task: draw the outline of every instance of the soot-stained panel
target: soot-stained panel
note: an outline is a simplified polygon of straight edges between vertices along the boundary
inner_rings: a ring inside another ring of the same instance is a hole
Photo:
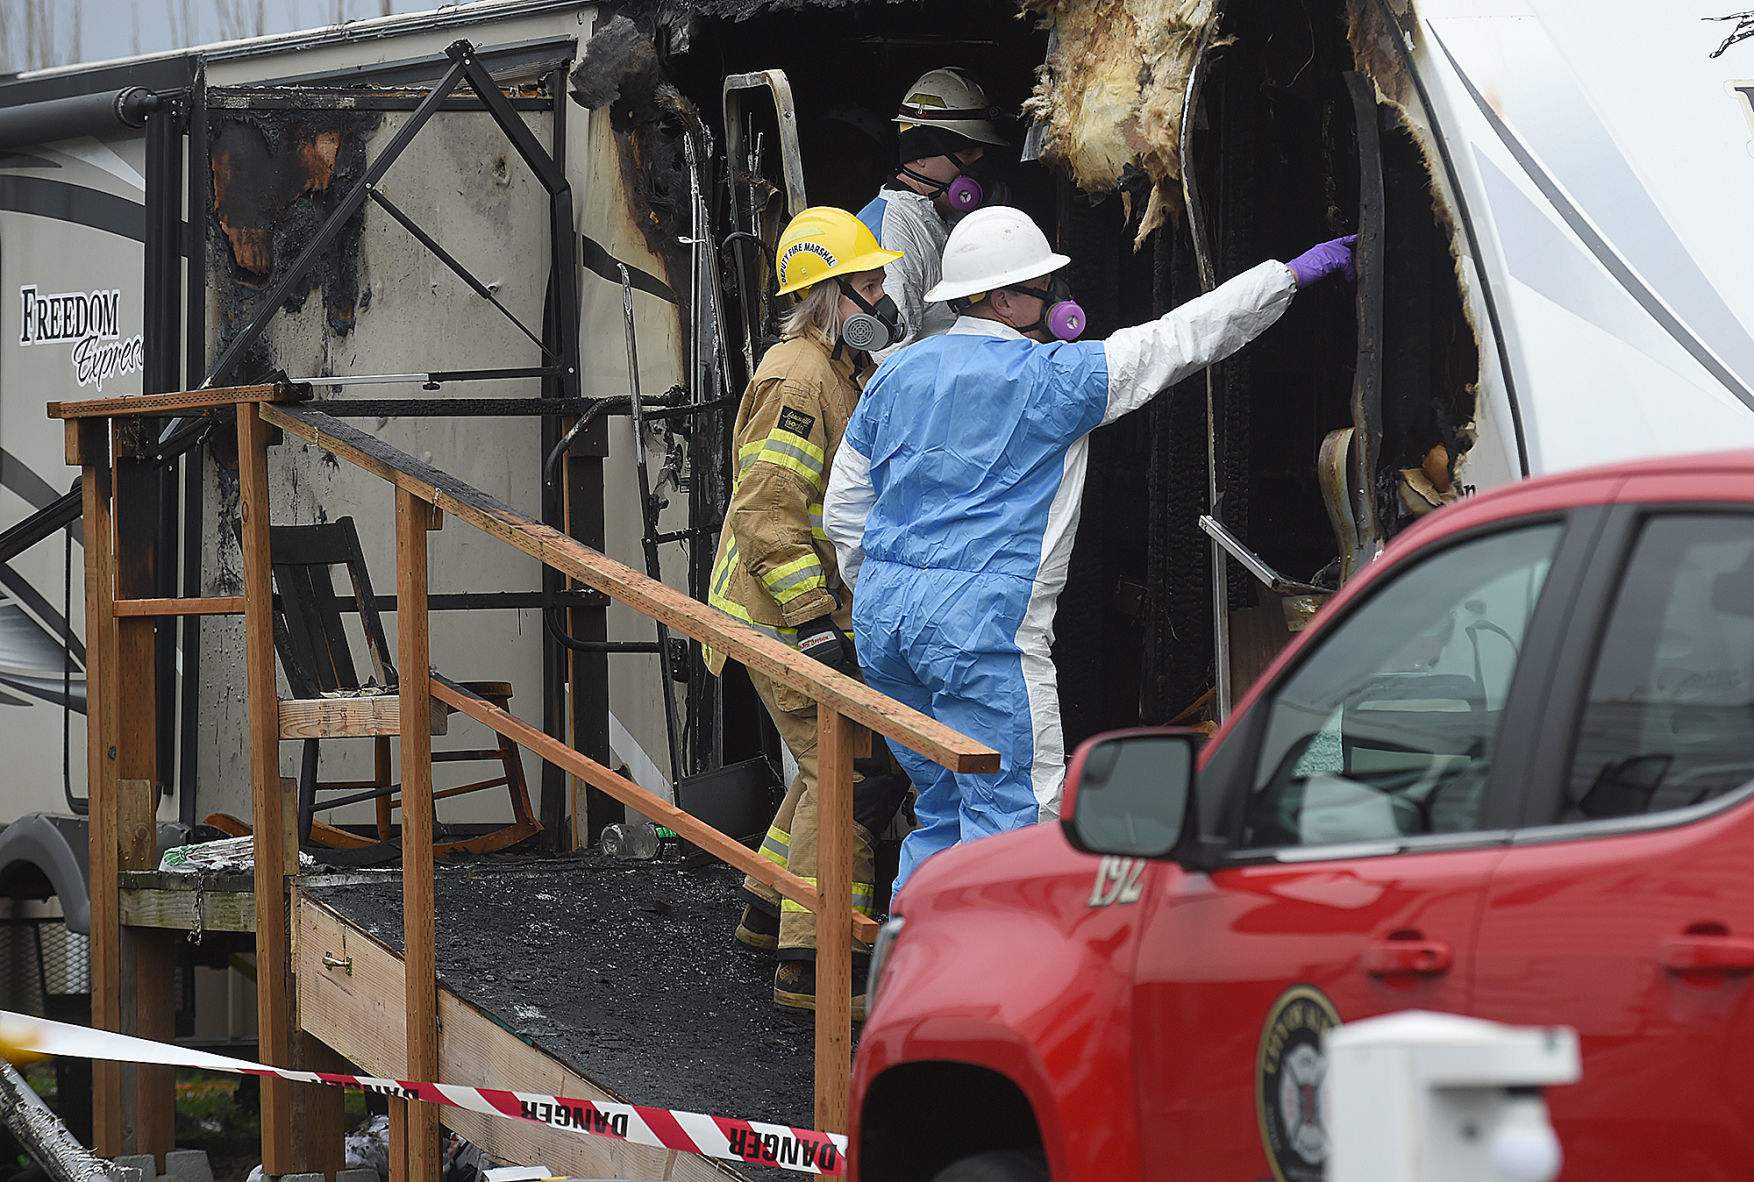
[[[217,309],[221,325],[216,353],[255,312],[260,295],[284,274],[366,169],[366,141],[382,117],[360,111],[224,111],[210,114],[209,148],[213,192],[209,232]],[[362,301],[359,252],[362,215],[356,213],[290,294],[286,308],[296,311],[313,291],[320,291],[329,331],[339,336],[350,332]],[[265,353],[253,349],[249,357],[258,362]]]

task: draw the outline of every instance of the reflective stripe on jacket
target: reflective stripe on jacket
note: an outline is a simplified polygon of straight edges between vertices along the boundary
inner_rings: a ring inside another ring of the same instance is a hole
[[[824,333],[813,329],[781,341],[767,352],[743,398],[732,435],[737,471],[709,587],[709,604],[789,644],[795,644],[797,626],[831,612],[838,627],[851,631],[851,600],[839,577],[834,550],[822,528],[822,499],[837,449],[870,370],[864,354],[836,348]],[[708,651],[708,668],[716,674],[723,668],[724,656]]]

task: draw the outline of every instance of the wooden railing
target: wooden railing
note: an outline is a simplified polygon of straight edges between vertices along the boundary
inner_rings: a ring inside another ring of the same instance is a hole
[[[302,1043],[301,1030],[320,1029],[320,1015],[296,1016],[286,902],[288,876],[296,873],[296,817],[279,772],[280,727],[275,689],[267,457],[270,427],[305,439],[395,486],[399,717],[427,720],[435,698],[641,812],[818,915],[818,989],[815,1023],[815,1123],[822,1130],[847,1129],[851,1022],[849,981],[853,939],[872,940],[876,924],[852,910],[852,762],[866,727],[959,772],[996,772],[997,753],[461,482],[364,432],[292,402],[285,388],[257,386],[50,405],[50,417],[67,419],[68,459],[84,468],[92,846],[93,1024],[120,1030],[122,963],[117,872],[141,861],[141,831],[150,855],[152,726],[123,722],[119,703],[151,679],[151,630],[155,617],[242,612],[245,617],[255,859],[259,1039],[265,1061],[296,1067],[320,1051]],[[428,666],[427,535],[447,514],[494,536],[560,572],[815,699],[819,724],[819,863],[815,887],[574,749],[441,676],[408,676]],[[244,596],[172,600],[118,596],[113,572],[128,565],[110,513],[110,418],[214,412],[235,405],[239,458]],[[439,1078],[433,891],[431,727],[400,726],[408,1079]],[[327,1099],[281,1081],[263,1080],[263,1172],[276,1175],[311,1168],[310,1128],[330,1128]],[[440,1177],[435,1107],[392,1100],[392,1177],[430,1182]],[[121,1068],[100,1064],[95,1091],[99,1151],[120,1138]],[[157,1145],[163,1102],[148,1099],[141,1077],[138,1143]]]

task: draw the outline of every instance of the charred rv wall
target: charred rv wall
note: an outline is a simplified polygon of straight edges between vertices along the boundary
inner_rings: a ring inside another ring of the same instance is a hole
[[[635,21],[603,50],[622,65],[581,80],[597,86],[649,178],[652,162],[632,111],[616,114],[631,90],[654,95],[647,45],[665,77],[700,109],[717,111],[719,82],[728,74],[784,66],[796,97],[810,203],[861,207],[890,163],[893,102],[913,76],[945,63],[967,67],[1011,113],[1020,149],[1033,119],[1040,163],[1016,166],[1015,198],[1075,261],[1068,273],[1098,337],[1198,295],[1202,258],[1215,281],[1359,227],[1361,158],[1346,72],[1361,70],[1375,81],[1378,152],[1368,165],[1384,179],[1383,340],[1380,462],[1371,491],[1387,534],[1411,519],[1406,472],[1422,474],[1431,499],[1447,496],[1469,442],[1479,358],[1454,251],[1451,206],[1398,44],[1411,0],[1009,0],[990,4],[702,4],[630,7]],[[1212,511],[1289,578],[1333,580],[1338,545],[1325,511],[1316,458],[1327,435],[1350,427],[1358,354],[1354,293],[1340,284],[1306,293],[1267,337],[1212,374],[1213,418],[1206,419],[1207,379],[1189,381],[1128,426],[1095,435],[1083,519],[1057,626],[1056,654],[1068,742],[1104,726],[1177,717],[1215,683],[1210,546],[1196,519]],[[1227,606],[1243,682],[1281,645],[1298,619],[1239,567],[1231,566]],[[642,199],[663,228],[664,187],[647,180]],[[1207,440],[1216,458],[1217,503],[1207,494]],[[1203,201],[1198,229],[1182,208],[1190,189]]]
[[[585,46],[568,82],[572,99],[587,111],[607,110],[624,175],[635,183],[624,197],[652,256],[663,261],[668,288],[680,294],[690,291],[690,256],[684,244],[691,233],[690,179],[683,139],[700,121],[691,103],[664,76],[651,28],[643,28],[625,15],[617,15],[599,28]]]
[[[359,110],[304,111],[215,109],[209,109],[209,155],[211,162],[211,235],[223,249],[210,251],[218,325],[217,355],[256,311],[257,302],[290,265],[366,168],[366,143],[383,119],[378,113]],[[286,309],[296,311],[313,291],[320,292],[329,332],[346,336],[371,292],[360,283],[360,212],[352,218],[289,297]],[[253,349],[238,377],[258,376],[265,371],[265,343]]]
[[[1085,193],[1119,193],[1113,218],[1127,223],[1135,249],[1150,243],[1156,312],[1192,296],[1190,255],[1203,255],[1218,282],[1267,257],[1285,258],[1315,241],[1360,229],[1361,173],[1381,182],[1384,221],[1370,297],[1385,310],[1378,339],[1361,354],[1352,293],[1339,287],[1308,292],[1268,336],[1212,372],[1212,419],[1204,422],[1205,380],[1190,382],[1152,410],[1144,555],[1140,711],[1148,721],[1175,717],[1213,683],[1209,543],[1194,525],[1200,512],[1213,512],[1269,563],[1293,579],[1333,583],[1340,544],[1326,517],[1317,460],[1324,438],[1348,428],[1380,442],[1368,491],[1380,539],[1455,495],[1477,412],[1479,354],[1447,183],[1403,55],[1413,0],[1229,3],[1219,0],[1025,0],[1053,34],[1028,110],[1040,122],[1042,158]],[[1230,650],[1238,687],[1257,673],[1301,619],[1235,563],[1226,563]],[[1077,626],[1078,581],[1137,545],[1123,498],[1104,489],[1128,464],[1119,462],[1092,482],[1060,631]],[[1361,70],[1377,88],[1371,136],[1360,137],[1343,77]],[[1383,393],[1361,422],[1351,406],[1354,383],[1368,377]],[[1215,462],[1215,504],[1200,479],[1208,431]],[[1179,216],[1188,192],[1203,204],[1193,225]],[[1103,247],[1083,235],[1073,256]]]
[[[325,399],[539,397],[542,381],[532,376],[446,381],[436,391],[403,384],[360,384],[361,379],[436,371],[526,371],[542,362],[541,350],[391,215],[367,202],[268,322],[230,378],[243,381],[277,369],[297,377],[335,377],[312,391]],[[209,365],[247,326],[331,213],[407,127],[421,92],[254,85],[208,88],[212,186],[207,220]],[[378,184],[383,194],[494,295],[496,302],[525,326],[541,327],[553,257],[546,191],[489,113],[468,99],[440,108],[406,143]],[[502,500],[535,511],[542,502],[540,419],[391,414],[362,420],[364,428]],[[305,524],[354,517],[373,584],[381,591],[395,586],[393,521],[382,482],[308,444],[289,442],[270,451],[269,482],[276,523]],[[540,725],[544,693],[540,609],[507,608],[434,621],[434,665],[513,684],[518,717]],[[200,774],[216,811],[247,812],[247,748],[241,687],[214,678],[204,690]],[[443,592],[534,594],[541,569],[469,530],[443,530],[431,542],[433,582]],[[209,471],[202,567],[203,587],[224,591],[241,570],[235,532],[236,476],[223,458]],[[235,668],[244,641],[236,619],[214,619],[201,632],[203,669]],[[324,743],[322,779],[362,779],[373,774],[370,744]],[[505,796],[474,792],[447,803],[440,818],[446,825],[492,821],[506,810]],[[550,98],[519,95],[519,114],[541,144],[554,135]],[[341,825],[374,823],[370,805],[347,807],[325,818]],[[449,788],[479,770],[460,763],[440,774]],[[593,385],[592,393],[626,390],[625,367],[617,365],[613,386]],[[526,760],[527,781],[538,784],[540,766]]]

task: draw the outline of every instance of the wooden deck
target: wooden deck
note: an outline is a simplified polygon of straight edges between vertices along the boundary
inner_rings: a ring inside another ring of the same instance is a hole
[[[193,934],[205,932],[255,933],[255,899],[252,875],[245,873],[199,875],[143,870],[121,872],[121,923],[126,927],[173,930]]]
[[[741,950],[730,938],[740,876],[719,864],[690,869],[678,863],[618,863],[595,854],[557,858],[500,856],[437,868],[438,1082],[524,1090],[804,1125],[811,1119],[812,1042],[810,1017],[776,1011],[768,998],[773,960]],[[298,1013],[306,1030],[363,1073],[405,1079],[405,1020],[401,874],[390,870],[319,871],[293,879],[290,921]],[[722,1180],[771,1174],[756,1167],[743,1174],[719,1162],[445,1108],[440,1121],[499,1161],[541,1165],[561,1176]],[[250,934],[256,917],[252,874],[122,873],[123,924],[186,934]]]

